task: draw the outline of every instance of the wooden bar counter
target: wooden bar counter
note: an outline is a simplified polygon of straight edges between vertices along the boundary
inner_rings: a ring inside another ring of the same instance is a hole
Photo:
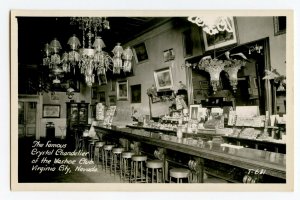
[[[199,175],[197,182],[203,182],[203,172],[207,173],[228,181],[229,182],[245,182],[246,176],[250,176],[258,182],[273,183],[286,183],[286,155],[279,153],[247,148],[235,148],[230,146],[213,144],[205,141],[201,146],[187,144],[185,139],[174,139],[174,137],[167,137],[163,134],[158,135],[145,130],[126,127],[125,128],[94,126],[95,130],[100,138],[117,139],[124,138],[130,141],[140,142],[142,147],[144,145],[149,145],[155,148],[160,148],[165,150],[166,158],[170,163],[180,163],[186,167],[190,167],[189,159],[194,159],[199,165],[195,172]]]

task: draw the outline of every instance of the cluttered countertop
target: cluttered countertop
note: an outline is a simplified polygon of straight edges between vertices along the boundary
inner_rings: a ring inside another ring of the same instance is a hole
[[[223,143],[222,138],[216,138],[212,140],[205,141],[200,138],[183,138],[179,139],[175,136],[152,132],[142,129],[137,129],[128,127],[104,126],[94,126],[96,131],[99,130],[105,131],[115,137],[123,137],[135,140],[165,148],[181,152],[224,163],[247,169],[257,168],[266,170],[266,174],[281,178],[285,178],[286,168],[286,155],[279,153],[247,148],[240,146]]]

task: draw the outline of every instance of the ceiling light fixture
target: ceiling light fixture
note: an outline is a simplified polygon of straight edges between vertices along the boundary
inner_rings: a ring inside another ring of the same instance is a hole
[[[64,72],[71,72],[75,73],[75,67],[79,67],[80,71],[85,77],[85,81],[88,86],[92,86],[95,81],[95,76],[94,72],[95,70],[99,80],[100,80],[99,76],[102,75],[106,76],[107,70],[111,70],[114,74],[120,74],[121,70],[125,72],[130,72],[132,67],[132,60],[133,54],[131,48],[127,47],[124,51],[119,42],[112,51],[113,55],[112,58],[107,52],[103,51],[105,44],[101,37],[97,34],[104,29],[110,29],[109,22],[105,17],[70,17],[70,25],[78,25],[82,32],[82,49],[80,40],[74,34],[68,41],[71,51],[64,53],[60,58],[59,51],[61,46],[58,40],[54,39],[50,44],[46,44],[44,49],[46,57],[43,60],[43,65],[48,66],[52,71],[52,73],[55,77],[52,83],[60,83],[59,77],[62,77]],[[91,38],[95,38],[93,44]]]
[[[237,74],[241,67],[246,65],[245,59],[247,60],[246,56],[242,53],[238,53],[230,55],[229,50],[224,53],[227,59],[225,60],[218,59],[222,54],[217,57],[215,55],[215,48],[214,51],[214,58],[211,56],[206,56],[201,59],[198,64],[198,69],[207,71],[210,75],[210,82],[212,87],[215,94],[218,89],[220,82],[220,72],[225,71],[229,76],[230,84],[232,87],[234,92],[236,92],[238,83],[237,78]],[[225,16],[193,16],[188,18],[189,21],[194,23],[201,27],[202,27],[203,31],[210,35],[214,35],[224,31],[233,32],[234,28],[232,22],[231,17]],[[188,62],[185,66],[191,66]]]

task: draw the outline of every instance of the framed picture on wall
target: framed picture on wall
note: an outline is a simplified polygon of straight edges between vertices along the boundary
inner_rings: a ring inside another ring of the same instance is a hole
[[[158,91],[165,90],[167,90],[173,88],[173,82],[171,68],[168,67],[163,69],[157,70],[154,72],[154,76],[156,87]]]
[[[93,99],[97,99],[97,87],[92,87],[91,90],[91,98]]]
[[[126,81],[118,81],[117,84],[117,100],[128,100],[128,80],[124,80]]]
[[[275,36],[286,33],[286,25],[287,27],[286,20],[286,16],[277,16],[273,18],[274,24],[274,34]]]
[[[202,31],[203,35],[203,39],[205,48],[205,51],[207,51],[223,47],[237,43],[237,39],[236,26],[234,17],[227,17],[229,23],[228,24],[229,27],[230,25],[233,31],[233,32],[224,31],[220,31],[216,34],[212,35],[207,34],[205,31]]]
[[[163,53],[163,56],[164,62],[167,62],[175,59],[175,53],[173,49],[167,49],[169,50],[165,50]]]
[[[131,88],[131,103],[141,103],[141,84],[137,84],[139,85],[132,85]]]
[[[43,107],[43,118],[60,118],[60,105],[48,104],[44,104]]]
[[[157,96],[151,96],[150,99],[151,97],[151,102],[154,103],[162,102],[161,101],[161,97]]]
[[[50,93],[50,99],[53,101],[59,101],[60,99],[59,100],[59,95],[57,93],[53,92],[54,93]]]
[[[107,83],[107,79],[106,74],[102,74],[98,76],[99,81],[99,85],[106,85]]]
[[[199,105],[190,105],[190,110],[189,114],[190,112],[189,116],[190,114],[190,119],[193,120],[198,120],[199,118],[200,110],[201,106]]]
[[[106,97],[105,92],[99,92],[99,97],[100,103],[104,103],[105,105],[106,101]]]
[[[203,81],[199,81],[200,87],[200,89],[205,90],[205,89],[209,89],[209,81],[205,81],[207,80]]]
[[[148,60],[148,55],[145,43],[143,42],[141,43],[140,43],[136,45],[133,46],[133,50],[134,56],[136,60],[137,63]]]
[[[109,106],[115,106],[116,104],[116,96],[109,96]]]

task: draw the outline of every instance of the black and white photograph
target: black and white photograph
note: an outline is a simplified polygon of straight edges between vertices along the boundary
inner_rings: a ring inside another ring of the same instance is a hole
[[[141,84],[136,84],[138,85],[131,85],[131,103],[141,103]]]
[[[175,53],[173,49],[170,49],[166,50],[163,52],[164,62],[167,62],[175,59]]]
[[[100,92],[99,93],[99,101],[100,103],[104,103],[105,105],[106,101],[106,93],[102,91]]]
[[[117,84],[117,100],[128,100],[128,92],[129,94],[128,87],[128,81],[126,80],[124,81],[118,81]]]
[[[134,54],[135,58],[137,63],[142,62],[148,60],[148,55],[145,43],[143,42],[138,44],[137,44],[133,46]]]
[[[17,105],[11,107],[11,149],[11,174],[12,190],[55,190],[47,184],[66,184],[65,190],[94,191],[168,191],[179,188],[175,191],[251,191],[276,192],[293,191],[293,127],[293,98],[287,98],[287,94],[293,97],[294,85],[288,83],[294,70],[291,44],[294,40],[286,38],[293,28],[291,11],[253,12],[242,15],[233,11],[215,12],[213,16],[204,12],[172,12],[162,15],[145,11],[145,16],[136,13],[116,11],[118,15],[108,11],[83,13],[71,11],[28,11],[11,11],[11,101]],[[177,82],[186,85],[189,112],[174,109],[178,87]],[[95,114],[95,99],[105,104],[103,110],[114,110],[109,119],[97,120]],[[70,99],[67,93],[70,86],[65,83],[69,80],[81,83],[79,88]],[[154,104],[147,94],[147,89],[153,87],[160,101]],[[133,76],[126,76],[126,64],[136,71]],[[105,73],[105,81],[97,82],[98,72]],[[133,109],[138,116],[138,121],[133,121],[130,114]],[[182,35],[185,30],[190,31],[184,45]],[[50,96],[54,91],[58,98],[54,103]],[[134,60],[134,55],[139,63],[148,59],[138,66]],[[229,122],[228,110],[232,114]],[[58,86],[64,90],[55,91]],[[248,112],[249,108],[258,112]],[[75,189],[74,183],[81,185]],[[166,62],[173,59],[172,64]],[[274,28],[274,23],[280,23]],[[218,117],[214,113],[217,109]]]
[[[173,81],[171,68],[167,67],[159,70],[154,71],[154,76],[156,87],[158,91],[171,89],[173,86]]]
[[[109,97],[109,106],[115,106],[116,104],[116,96],[112,95],[110,96]]]
[[[215,19],[219,24],[216,28],[212,28],[208,26],[206,28],[204,24],[204,26],[202,31],[203,35],[203,39],[206,51],[212,50],[218,48],[219,48],[237,43],[237,38],[235,20],[233,17],[221,17]],[[208,17],[207,21],[210,21],[210,17]]]
[[[190,109],[189,114],[191,120],[199,120],[200,108],[201,108],[200,105],[190,105]]]

